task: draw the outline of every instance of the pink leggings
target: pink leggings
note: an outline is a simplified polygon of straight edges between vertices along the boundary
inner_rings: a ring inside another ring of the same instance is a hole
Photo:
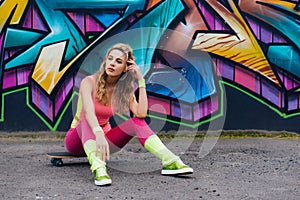
[[[109,144],[110,148],[110,152],[113,153],[118,151],[124,147],[134,136],[137,136],[140,142],[144,146],[145,141],[148,137],[154,134],[154,133],[148,125],[143,119],[135,118],[131,118],[118,126],[113,128],[104,134]],[[74,128],[71,128],[67,133],[64,141],[67,150],[74,155],[85,155],[83,147],[86,141],[91,140],[95,140],[95,136],[92,131],[85,118]]]

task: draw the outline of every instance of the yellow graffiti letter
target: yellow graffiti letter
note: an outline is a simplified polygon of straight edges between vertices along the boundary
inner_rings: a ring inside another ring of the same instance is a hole
[[[5,24],[11,15],[12,15],[12,20],[11,18],[10,24],[18,24],[21,18],[28,3],[28,0],[7,0],[3,2],[0,8],[0,32],[1,32]]]
[[[62,70],[60,72],[59,70],[62,60],[64,53],[64,52],[66,45],[66,41],[62,41],[64,42],[57,43],[43,48],[41,52],[33,72],[32,78],[49,94],[52,92],[58,82],[66,71],[69,69],[70,65]]]

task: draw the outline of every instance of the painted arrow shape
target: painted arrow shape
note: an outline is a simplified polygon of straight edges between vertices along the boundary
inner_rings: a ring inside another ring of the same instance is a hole
[[[198,33],[192,46],[192,49],[197,49],[202,50],[224,57],[233,61],[241,64],[261,74],[269,79],[278,85],[280,85],[278,80],[255,37],[251,30],[240,13],[233,0],[228,0],[229,5],[231,6],[232,12],[226,8],[216,0],[207,0],[208,4],[224,19],[234,32],[235,34],[223,32],[221,34],[220,32],[216,33],[198,32]]]

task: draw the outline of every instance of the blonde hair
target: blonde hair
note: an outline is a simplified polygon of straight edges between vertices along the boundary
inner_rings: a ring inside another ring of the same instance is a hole
[[[96,98],[102,103],[111,104],[115,110],[115,111],[119,112],[123,114],[127,114],[129,110],[129,104],[133,97],[134,99],[134,78],[130,72],[123,72],[120,77],[115,86],[115,88],[111,98],[111,102],[108,102],[107,91],[107,86],[106,88],[107,80],[107,75],[105,70],[106,64],[106,59],[111,51],[116,49],[122,52],[126,55],[127,60],[130,59],[134,59],[133,50],[128,44],[119,43],[114,45],[109,49],[108,49],[98,72],[96,72]]]

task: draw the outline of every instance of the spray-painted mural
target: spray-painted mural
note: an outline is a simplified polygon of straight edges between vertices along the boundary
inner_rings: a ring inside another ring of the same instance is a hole
[[[67,128],[72,117],[72,101],[78,96],[76,92],[82,78],[86,75],[96,71],[108,45],[115,42],[124,42],[130,44],[135,51],[137,62],[142,68],[147,84],[147,90],[149,97],[149,117],[188,127],[194,128],[226,116],[226,92],[223,88],[231,88],[249,97],[273,112],[283,120],[293,120],[300,115],[300,38],[300,2],[295,0],[150,0],[133,0],[127,1],[99,0],[0,0],[0,84],[1,90],[0,125],[5,130],[24,130],[41,129],[57,130]],[[12,118],[9,113],[15,113],[19,116],[25,113],[33,117],[20,117],[22,122]],[[300,130],[293,122],[291,130]],[[272,126],[263,128],[272,130]]]

